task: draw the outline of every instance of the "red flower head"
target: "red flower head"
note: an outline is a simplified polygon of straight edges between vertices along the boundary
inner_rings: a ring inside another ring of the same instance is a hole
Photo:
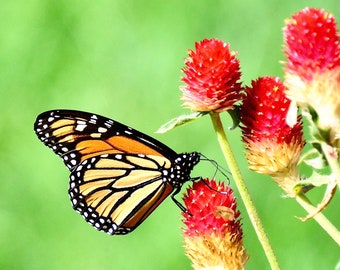
[[[271,77],[263,77],[253,81],[251,87],[246,87],[246,96],[241,111],[241,119],[243,136],[243,140],[246,145],[247,151],[246,156],[252,170],[273,176],[287,192],[291,192],[293,187],[298,179],[295,174],[295,169],[303,147],[304,143],[302,136],[302,129],[301,118],[299,118],[297,123],[292,127],[288,125],[286,120],[287,114],[291,101],[285,96],[284,92],[285,88],[279,78]]]
[[[333,69],[340,66],[340,49],[339,36],[335,19],[330,13],[326,12],[322,9],[310,8],[305,8],[288,19],[284,28],[285,54],[288,60],[286,64],[286,72],[299,75],[303,79],[307,81],[311,81],[316,73],[323,73],[324,71]]]
[[[218,266],[222,269],[243,269],[248,258],[243,245],[243,237],[241,225],[239,217],[241,213],[236,209],[237,205],[236,200],[230,187],[218,184],[213,180],[206,180],[195,182],[191,188],[189,188],[183,200],[188,212],[183,213],[185,228],[183,228],[185,245],[187,254],[191,259],[195,269],[200,269],[213,266]]]
[[[196,51],[188,50],[189,57],[185,59],[185,66],[182,70],[185,75],[181,80],[186,84],[180,88],[183,93],[182,98],[184,105],[195,111],[205,112],[212,111],[222,112],[226,110],[233,109],[235,102],[241,100],[242,96],[242,87],[239,81],[241,74],[238,60],[236,57],[236,52],[230,52],[229,44],[216,39],[206,39],[195,44]]]
[[[284,51],[288,61],[285,64],[285,84],[287,87],[286,93],[288,97],[303,108],[307,110],[311,108],[317,113],[316,124],[321,130],[329,132],[329,142],[332,143],[340,139],[340,43],[339,34],[334,16],[322,9],[310,8],[305,8],[291,17],[286,23],[284,30],[284,41],[285,39]]]

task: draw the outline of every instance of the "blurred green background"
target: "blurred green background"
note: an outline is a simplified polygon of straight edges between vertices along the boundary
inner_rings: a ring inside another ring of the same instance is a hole
[[[188,111],[181,108],[179,85],[183,63],[187,50],[194,47],[194,41],[215,37],[230,42],[232,50],[238,51],[243,75],[242,80],[247,84],[258,76],[275,75],[282,77],[282,29],[285,19],[306,6],[322,7],[340,19],[339,1],[325,0],[321,6],[319,1],[241,1],[237,0],[213,1],[135,1],[127,0],[105,1],[49,1],[43,0],[13,1],[3,0],[0,6],[0,104],[1,108],[0,143],[0,269],[179,269],[191,269],[190,262],[185,256],[182,246],[180,211],[169,198],[131,235],[111,237],[92,228],[71,207],[67,193],[69,173],[62,161],[39,141],[32,130],[36,115],[46,110],[61,108],[84,110],[108,116],[151,135],[165,143],[178,152],[198,150],[224,166],[224,162],[208,117],[163,135],[153,133],[159,126],[171,118]],[[282,198],[283,193],[270,179],[248,171],[239,130],[228,133],[252,195],[270,239],[283,269],[333,269],[340,258],[339,248],[313,220],[302,224],[295,216],[304,216],[305,212],[291,199]],[[239,201],[247,251],[251,256],[246,269],[270,269],[241,201]],[[324,212],[334,224],[340,226],[339,195]],[[214,169],[202,163],[193,175],[212,176]],[[320,191],[311,191],[315,202],[322,195]],[[226,113],[223,117],[226,127],[231,124]]]

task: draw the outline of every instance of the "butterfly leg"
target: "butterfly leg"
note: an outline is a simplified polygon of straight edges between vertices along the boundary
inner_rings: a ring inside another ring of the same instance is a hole
[[[174,197],[180,192],[181,188],[182,187],[178,187],[175,191],[175,192],[172,193],[171,198],[178,207],[184,212],[188,212],[187,209]]]

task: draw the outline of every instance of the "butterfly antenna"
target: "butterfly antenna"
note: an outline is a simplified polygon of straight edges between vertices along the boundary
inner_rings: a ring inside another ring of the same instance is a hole
[[[212,178],[216,178],[215,177],[218,171],[219,172],[224,176],[226,177],[228,181],[228,186],[230,183],[230,178],[226,175],[231,173],[226,169],[222,167],[214,160],[210,159],[204,155],[200,153],[201,159],[202,160],[204,160],[210,162],[216,169]],[[171,198],[174,202],[181,210],[181,211],[186,213],[192,216],[192,215],[175,197],[180,191],[182,189],[178,188],[172,193]],[[220,191],[211,187],[202,177],[194,177],[189,180],[192,181],[192,182],[200,180],[211,190],[218,193],[222,194],[227,195],[227,193],[223,191]]]
[[[217,173],[218,172],[219,172],[224,176],[226,177],[228,181],[228,185],[230,184],[230,180],[227,174],[230,174],[230,172],[226,169],[222,167],[214,160],[210,159],[202,154],[200,154],[202,158],[200,159],[203,160],[210,162],[216,169],[214,174],[212,178],[216,178],[215,177]]]
[[[209,189],[213,191],[224,195],[228,195],[228,193],[223,191],[220,191],[216,189],[211,187],[204,179],[201,179],[201,180]],[[229,179],[228,180],[229,182]]]

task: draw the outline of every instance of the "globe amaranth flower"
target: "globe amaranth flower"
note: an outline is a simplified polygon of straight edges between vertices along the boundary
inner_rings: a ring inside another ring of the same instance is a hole
[[[284,29],[284,51],[287,61],[285,64],[285,84],[287,87],[286,93],[289,98],[305,109],[311,108],[318,114],[317,123],[318,128],[328,131],[331,143],[340,138],[340,38],[335,19],[333,15],[321,9],[311,8],[305,8],[297,13],[287,20]]]
[[[237,204],[231,188],[221,183],[217,183],[213,180],[206,180],[194,182],[193,186],[187,190],[187,194],[185,195],[183,200],[188,212],[183,213],[184,219],[183,221],[186,226],[183,230],[185,248],[187,256],[191,259],[194,269],[243,269],[247,261],[248,257],[243,246],[243,235],[239,216],[240,212],[236,210]]]
[[[244,99],[240,114],[242,127],[243,140],[246,146],[246,155],[250,169],[260,173],[272,176],[277,183],[289,194],[293,194],[292,189],[299,180],[297,176],[296,168],[304,143],[302,136],[302,125],[300,116],[292,127],[288,125],[286,119],[288,110],[291,102],[285,95],[285,87],[278,77],[262,77],[252,82],[251,86],[245,88],[246,95]]]
[[[196,51],[190,50],[188,52],[189,57],[185,59],[185,66],[182,70],[185,75],[182,80],[185,84],[180,88],[183,94],[181,99],[185,102],[183,105],[188,107],[194,111],[205,112],[214,111],[219,112],[232,109],[237,101],[241,100],[242,94],[242,88],[239,80],[241,75],[239,61],[236,57],[236,52],[230,52],[229,44],[216,39],[205,39],[195,44]]]

